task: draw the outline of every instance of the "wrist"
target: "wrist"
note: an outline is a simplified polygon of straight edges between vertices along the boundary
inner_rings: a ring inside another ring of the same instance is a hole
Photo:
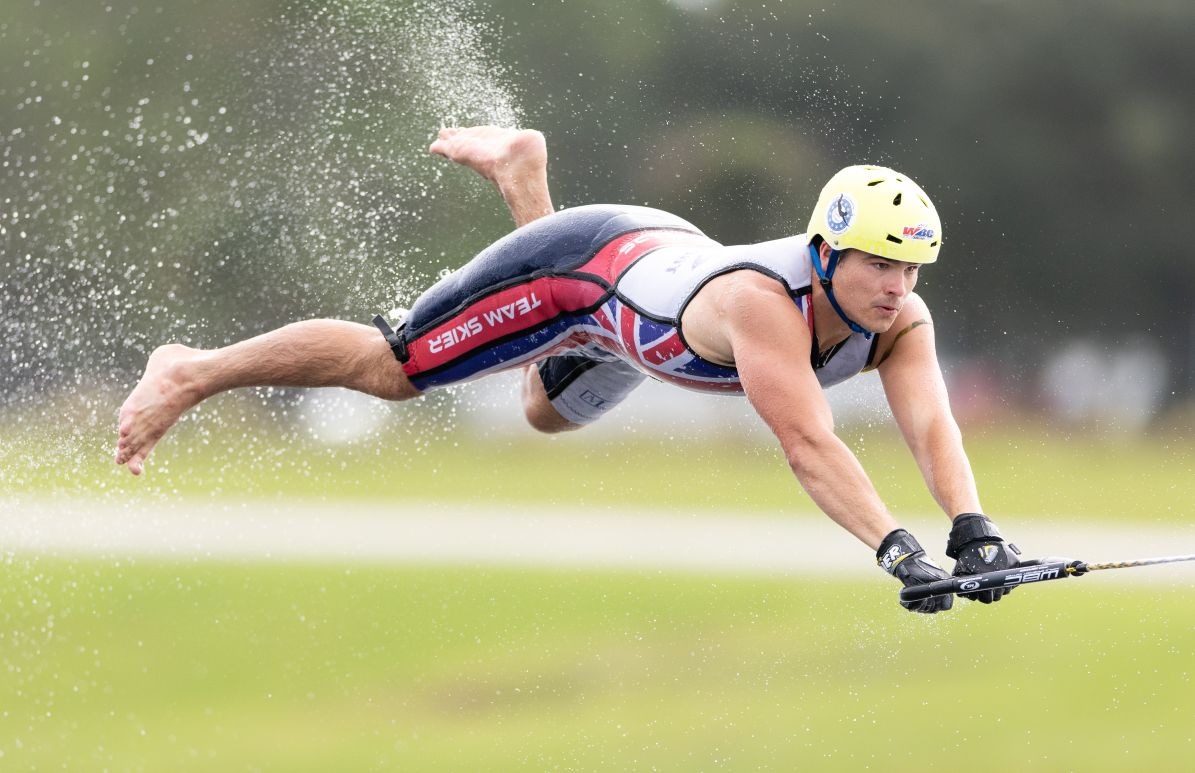
[[[907,559],[915,554],[924,552],[917,540],[905,529],[897,528],[887,534],[880,544],[876,552],[877,564],[887,573],[894,574],[898,566]]]
[[[948,539],[945,553],[949,558],[957,559],[966,545],[975,541],[998,542],[1004,542],[1003,536],[990,518],[980,513],[963,513],[955,517]]]

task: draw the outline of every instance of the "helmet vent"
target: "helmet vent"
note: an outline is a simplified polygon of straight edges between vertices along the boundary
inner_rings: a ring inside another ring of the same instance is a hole
[[[937,241],[933,241],[930,245],[931,248],[937,247],[939,244],[939,242]]]
[[[903,240],[889,233],[886,237],[887,240],[896,244],[902,244]]]
[[[901,204],[903,193],[897,193],[893,200],[893,205],[898,206]]]

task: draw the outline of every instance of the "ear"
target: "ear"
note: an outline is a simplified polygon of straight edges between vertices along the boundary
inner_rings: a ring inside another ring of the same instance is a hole
[[[830,257],[833,249],[826,240],[822,240],[819,246],[818,252],[823,271],[828,270]]]

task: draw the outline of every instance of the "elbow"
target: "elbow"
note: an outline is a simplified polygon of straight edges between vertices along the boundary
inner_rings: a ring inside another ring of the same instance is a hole
[[[782,440],[782,444],[787,462],[791,470],[798,478],[803,479],[821,464],[827,453],[840,442],[830,427],[819,427],[817,428],[807,428],[787,434]]]
[[[906,441],[915,458],[920,459],[933,457],[943,449],[956,449],[962,447],[962,432],[950,414],[938,417],[927,425],[907,434]]]

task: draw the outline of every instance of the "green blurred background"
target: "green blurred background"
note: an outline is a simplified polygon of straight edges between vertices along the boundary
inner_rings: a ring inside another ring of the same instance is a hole
[[[1195,482],[1195,264],[1183,249],[1195,153],[1185,134],[1195,115],[1190,3],[700,2],[300,2],[7,0],[0,18],[0,507],[10,533],[49,525],[25,520],[29,502],[180,513],[193,503],[375,502],[381,513],[422,502],[654,510],[704,516],[820,518],[744,406],[649,390],[579,437],[539,438],[519,426],[510,383],[438,393],[417,405],[364,405],[347,395],[259,389],[221,397],[188,416],[137,481],[108,464],[116,408],[157,343],[216,346],[301,317],[364,319],[400,304],[510,228],[502,202],[479,180],[424,153],[438,126],[487,122],[535,127],[547,134],[556,204],[623,201],[674,210],[727,244],[800,233],[822,182],[841,165],[866,161],[900,167],[930,191],[944,219],[944,253],[921,282],[986,506],[1014,537],[1045,523],[1080,534],[1129,526],[1172,531],[1174,552],[1186,552]],[[1182,770],[1193,749],[1195,624],[1190,583],[1133,584],[1102,576],[1024,591],[993,609],[969,605],[929,620],[905,614],[879,574],[831,578],[632,572],[45,555],[0,544],[0,770],[600,770],[1123,769]],[[935,510],[870,381],[830,392],[844,436],[898,514]]]
[[[910,172],[934,196],[945,225],[946,249],[920,288],[935,310],[942,346],[958,359],[978,359],[1002,393],[1033,405],[1050,358],[1078,339],[1095,343],[1097,359],[1122,349],[1162,354],[1165,386],[1146,391],[1168,404],[1191,397],[1193,381],[1195,263],[1186,256],[1185,221],[1194,199],[1195,152],[1184,136],[1195,115],[1190,89],[1195,59],[1186,40],[1195,12],[1181,2],[964,3],[644,2],[443,3],[352,0],[328,4],[262,1],[144,3],[10,1],[0,27],[0,113],[3,117],[3,296],[9,402],[24,384],[74,382],[83,366],[129,377],[164,335],[211,345],[312,313],[361,319],[411,297],[442,269],[453,268],[510,227],[501,202],[478,181],[422,154],[439,125],[491,121],[541,128],[551,144],[551,182],[559,205],[620,201],[655,205],[687,216],[722,242],[745,242],[803,232],[819,187],[840,166],[865,160]]]

